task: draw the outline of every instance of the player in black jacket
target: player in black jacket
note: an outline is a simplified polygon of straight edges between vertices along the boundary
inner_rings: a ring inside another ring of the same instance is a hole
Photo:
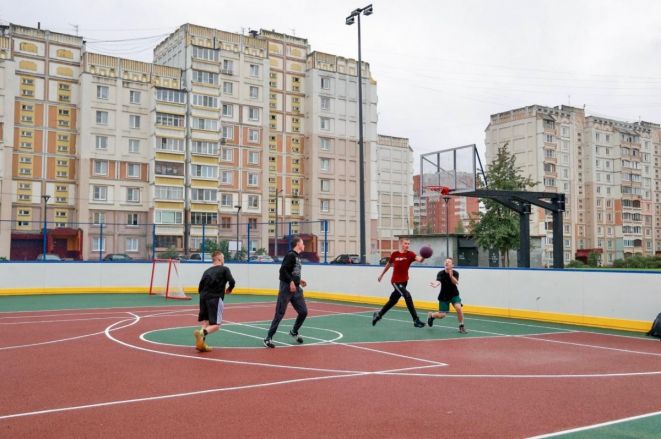
[[[207,352],[212,350],[206,343],[206,336],[219,330],[222,322],[224,307],[224,302],[225,292],[230,295],[235,285],[235,281],[229,268],[224,266],[224,254],[218,251],[212,252],[212,267],[208,268],[204,273],[199,284],[198,290],[200,298],[198,321],[202,323],[202,327],[198,330],[193,331],[196,341],[196,349],[201,352]],[[229,288],[225,289],[228,282]]]
[[[306,287],[307,283],[301,278],[301,261],[300,254],[304,249],[304,243],[302,238],[296,236],[291,240],[292,247],[283,260],[279,273],[279,291],[273,320],[267,335],[263,342],[264,346],[271,348],[275,348],[272,338],[275,334],[282,319],[285,314],[288,303],[290,302],[298,314],[297,318],[292,329],[289,334],[298,344],[303,343],[303,339],[298,332],[307,316],[308,311],[301,287]]]

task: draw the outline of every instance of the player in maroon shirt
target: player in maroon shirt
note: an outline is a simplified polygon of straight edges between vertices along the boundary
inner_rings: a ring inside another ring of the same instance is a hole
[[[421,262],[425,259],[409,250],[410,240],[405,238],[399,238],[400,250],[392,253],[383,271],[378,277],[378,281],[381,282],[382,278],[392,265],[394,267],[391,282],[394,289],[387,303],[383,306],[381,310],[373,313],[372,325],[374,326],[399,300],[403,296],[405,300],[407,307],[413,319],[415,327],[420,328],[426,326],[420,320],[415,309],[410,292],[406,288],[409,278],[408,270],[410,265],[415,261]]]

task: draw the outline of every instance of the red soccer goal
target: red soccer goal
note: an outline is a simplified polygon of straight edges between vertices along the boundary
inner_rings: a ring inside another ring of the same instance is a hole
[[[183,284],[183,280],[180,261],[172,259],[154,259],[152,265],[150,284],[149,291],[149,295],[159,295],[163,296],[167,299],[190,300],[191,298],[185,295]]]

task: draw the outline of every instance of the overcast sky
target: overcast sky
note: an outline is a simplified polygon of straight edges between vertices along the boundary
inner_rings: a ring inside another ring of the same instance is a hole
[[[418,162],[418,154],[473,143],[484,151],[484,132],[491,114],[533,104],[552,106],[567,104],[586,108],[588,114],[633,121],[640,119],[661,123],[661,2],[636,0],[502,0],[498,1],[476,0],[374,0],[374,15],[362,18],[363,59],[370,63],[373,77],[378,81],[379,133],[409,138]],[[357,28],[344,25],[345,18],[354,8],[366,6],[369,1],[265,0],[203,1],[145,0],[92,2],[88,0],[5,1],[0,7],[0,20],[35,27],[40,21],[42,28],[75,34],[74,24],[88,41],[89,51],[151,62],[153,47],[169,33],[185,22],[237,32],[263,28],[307,38],[313,50],[357,58]]]

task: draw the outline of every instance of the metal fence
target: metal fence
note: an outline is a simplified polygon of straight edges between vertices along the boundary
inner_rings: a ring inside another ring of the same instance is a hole
[[[304,221],[272,223],[251,221],[247,223],[193,224],[172,224],[136,223],[47,221],[43,222],[12,220],[0,220],[0,260],[23,261],[143,261],[158,258],[175,258],[185,261],[210,261],[210,253],[215,250],[223,251],[227,260],[250,262],[267,262],[281,259],[290,248],[290,240],[293,235],[301,235],[306,245],[303,257],[309,262],[328,262],[327,221]]]

